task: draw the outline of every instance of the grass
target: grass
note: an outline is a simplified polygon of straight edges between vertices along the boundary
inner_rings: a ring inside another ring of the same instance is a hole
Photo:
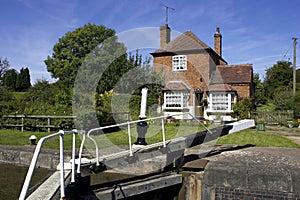
[[[43,132],[34,132],[26,131],[22,132],[18,130],[0,129],[0,144],[4,145],[21,146],[30,145],[29,137],[32,135],[36,135],[39,139],[43,137],[53,133]],[[96,140],[100,148],[104,148],[117,145],[128,145],[128,140],[127,125],[120,130],[112,133],[102,134],[93,133],[92,137]],[[170,124],[166,124],[165,129],[166,140],[186,135],[192,134],[196,132],[206,130],[202,127],[195,123],[174,123]],[[162,141],[162,137],[161,124],[152,122],[149,126],[146,137],[147,143],[150,144],[156,143]],[[53,138],[53,139],[46,141],[42,148],[59,149],[59,138]],[[64,140],[65,142],[65,149],[71,149],[72,143],[72,135],[66,135]],[[133,144],[136,140],[137,136],[136,124],[130,127],[131,133],[131,138]],[[93,143],[87,139],[85,145],[86,148],[94,148]],[[76,147],[79,148],[81,140],[76,139]]]
[[[272,134],[261,132],[259,132],[255,129],[247,129],[242,131],[228,135],[224,136],[220,138],[219,139],[217,143],[220,144],[234,144],[242,146],[245,145],[254,145],[258,147],[277,147],[296,148],[300,148],[300,145],[292,141],[281,135],[277,134]]]
[[[2,145],[21,146],[25,146],[30,144],[29,138],[31,135],[35,135],[39,139],[53,133],[43,132],[34,132],[26,131],[22,132],[18,130],[2,129],[0,129],[0,144]],[[59,138],[54,138],[50,140],[49,140],[44,143],[43,148],[55,149],[59,149]],[[72,136],[70,135],[66,135],[64,140],[65,142],[65,149],[71,149],[72,145]],[[76,146],[79,147],[80,143],[80,140],[77,140],[77,142]]]
[[[20,100],[24,99],[25,96],[27,92],[13,92],[13,97],[18,100]]]
[[[219,138],[217,142],[219,144],[225,144],[248,145],[250,144],[259,147],[277,147],[300,148],[300,146],[282,135],[259,132],[255,129],[248,129]],[[22,146],[29,145],[29,137],[32,135],[36,135],[39,139],[51,133],[44,132],[29,132],[27,131],[23,132],[15,130],[4,130],[0,130],[0,144],[7,145]],[[128,145],[128,138],[127,127],[122,127],[125,128],[112,133],[91,135],[97,142],[100,148],[104,148],[114,146]],[[192,134],[198,131],[203,131],[205,128],[192,123],[174,123],[170,124],[166,124],[165,129],[166,140],[187,135]],[[146,135],[146,140],[148,144],[151,144],[162,141],[162,137],[161,124],[151,123]],[[59,138],[48,140],[43,146],[43,148],[58,149],[59,147]],[[65,135],[65,149],[71,149],[72,143],[72,135]],[[136,125],[130,127],[131,133],[131,138],[133,144],[136,141],[137,137]],[[94,148],[93,143],[87,139],[85,145],[86,148]],[[76,146],[79,147],[81,140],[76,139],[77,143]]]
[[[167,140],[195,133],[199,131],[203,131],[206,129],[196,123],[184,123],[176,123],[166,124],[165,129],[165,135]],[[128,145],[128,139],[129,141],[127,126],[118,131],[113,133],[92,136],[97,142],[99,144],[99,148],[105,148],[111,146],[118,145],[116,146],[124,145]],[[149,125],[146,136],[146,142],[149,144],[157,143],[162,141],[162,132],[160,123],[153,123]],[[138,135],[136,125],[132,125],[130,129],[131,135],[131,140],[133,144],[136,140]],[[93,145],[90,141],[88,141],[86,146]]]

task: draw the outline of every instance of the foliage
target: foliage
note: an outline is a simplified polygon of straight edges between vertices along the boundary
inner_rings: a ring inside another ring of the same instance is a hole
[[[296,96],[294,96],[287,100],[287,108],[293,110],[294,110],[294,118],[299,119],[300,117],[300,91],[297,91],[295,95]]]
[[[0,85],[2,85],[4,77],[4,76],[9,68],[10,67],[9,60],[8,62],[7,58],[2,59],[1,57],[0,59]]]
[[[16,82],[18,74],[18,72],[14,69],[11,69],[7,70],[4,76],[3,83],[3,85],[13,91],[15,91],[16,87]]]
[[[250,117],[250,112],[252,109],[253,102],[251,101],[254,101],[250,98],[245,98],[241,100],[234,104],[233,109],[234,111],[237,115],[239,120],[244,119],[246,119]]]
[[[14,104],[12,103],[14,99],[12,92],[6,87],[2,86],[0,86],[0,116],[5,114],[8,113],[10,113],[13,109],[14,111]]]
[[[292,90],[288,90],[288,88],[282,86],[275,88],[275,93],[273,95],[273,101],[276,106],[275,110],[287,110],[290,108],[287,105],[288,100],[293,97],[293,95]]]
[[[25,95],[24,99],[21,101],[23,106],[24,107],[20,108],[19,113],[29,114],[44,115],[71,115],[71,105],[62,100],[64,91],[60,90],[58,86],[56,84],[52,84],[45,80],[38,80],[33,87],[31,87]]]
[[[267,69],[266,72],[266,76],[264,82],[265,94],[267,98],[272,99],[275,93],[277,88],[286,88],[283,90],[287,91],[292,89],[292,87],[293,71],[290,62],[282,61],[278,61],[277,63],[273,65],[273,67]]]
[[[55,103],[55,97],[56,89],[52,86],[54,85],[50,84],[47,80],[39,80],[35,83],[34,87],[30,88],[30,89],[26,95],[25,99],[23,100],[26,102],[45,103],[46,102],[51,105],[54,105]]]
[[[262,81],[260,80],[259,75],[260,74],[254,74],[253,79],[255,86],[255,96],[254,101],[255,99],[255,105],[257,106],[264,105],[267,101],[267,99],[265,95],[265,89]]]
[[[29,69],[27,68],[21,68],[20,72],[17,77],[16,82],[16,91],[23,92],[28,90],[31,86],[30,80],[30,76]]]
[[[18,73],[15,69],[11,69],[5,70],[3,77],[3,83],[2,85],[8,88],[13,91],[22,91],[20,92],[26,91],[31,87],[30,78],[29,68],[21,68],[20,73]]]
[[[58,43],[54,45],[53,49],[53,53],[51,57],[49,56],[45,61],[46,67],[47,65],[47,70],[51,73],[53,78],[58,78],[67,88],[72,86],[76,77],[78,69],[82,64],[87,55],[96,47],[100,44],[105,40],[115,35],[115,31],[107,28],[103,26],[99,26],[89,23],[82,28],[78,28],[71,32],[67,32],[64,36],[59,39]]]

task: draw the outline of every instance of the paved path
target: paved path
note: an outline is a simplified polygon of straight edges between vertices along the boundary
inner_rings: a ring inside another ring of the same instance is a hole
[[[287,138],[300,145],[300,137],[298,136],[286,136]]]
[[[274,134],[278,134],[282,135],[296,143],[300,145],[300,128],[293,128],[283,127],[271,126],[267,126],[265,132],[268,133]]]

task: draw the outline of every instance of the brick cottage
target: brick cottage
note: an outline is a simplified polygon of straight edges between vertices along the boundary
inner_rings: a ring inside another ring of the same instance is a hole
[[[191,31],[187,31],[170,42],[171,30],[168,25],[160,26],[160,48],[152,53],[154,70],[162,75],[165,81],[165,86],[161,105],[159,109],[167,115],[173,115],[179,113],[188,112],[197,117],[212,120],[232,121],[237,119],[233,111],[233,104],[239,100],[245,98],[250,98],[254,96],[253,69],[252,64],[229,65],[222,57],[222,36],[218,27],[214,36],[214,49],[208,46],[195,35]],[[183,119],[183,116],[177,116],[178,119]]]

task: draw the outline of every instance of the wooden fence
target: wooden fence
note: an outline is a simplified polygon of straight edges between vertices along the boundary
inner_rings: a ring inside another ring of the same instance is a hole
[[[258,121],[260,120],[267,124],[274,125],[278,124],[283,125],[287,124],[287,121],[290,121],[294,119],[294,112],[291,110],[279,110],[275,111],[265,110],[255,111],[255,117]]]
[[[0,127],[3,128],[16,128],[21,129],[22,132],[27,129],[32,130],[46,130],[49,132],[55,129],[55,130],[64,128],[71,129],[74,127],[74,122],[75,116],[52,116],[30,115],[6,115],[0,117]]]

